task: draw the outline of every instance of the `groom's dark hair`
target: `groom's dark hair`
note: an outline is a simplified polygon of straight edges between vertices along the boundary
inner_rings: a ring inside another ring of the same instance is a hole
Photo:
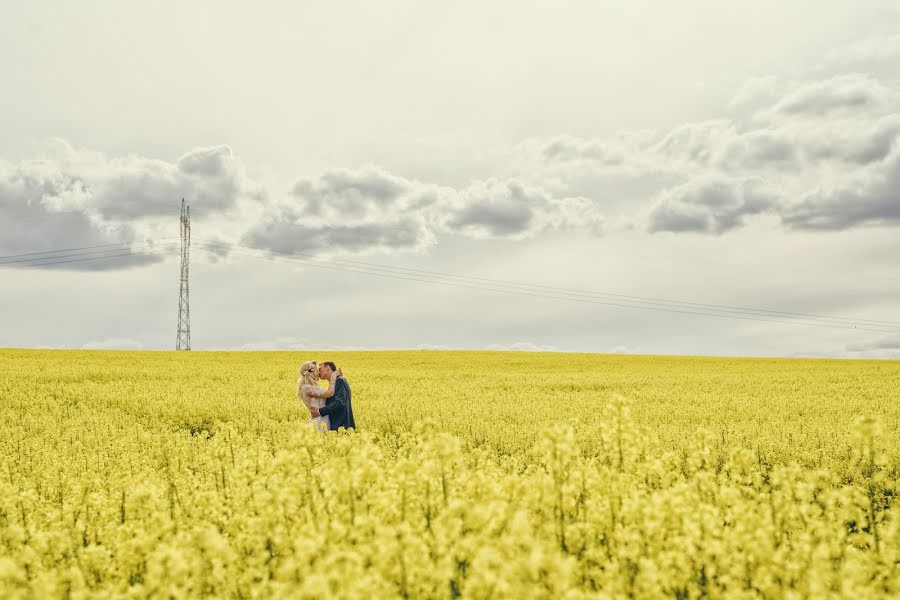
[[[326,361],[322,363],[322,365],[328,367],[333,371],[337,371],[337,368],[334,362],[328,361]]]

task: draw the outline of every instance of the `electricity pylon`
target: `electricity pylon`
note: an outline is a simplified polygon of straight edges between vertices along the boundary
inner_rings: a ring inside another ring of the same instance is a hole
[[[179,303],[178,324],[176,350],[190,350],[189,296],[189,258],[190,236],[190,208],[182,198],[182,205],[180,223],[181,249],[181,269]]]

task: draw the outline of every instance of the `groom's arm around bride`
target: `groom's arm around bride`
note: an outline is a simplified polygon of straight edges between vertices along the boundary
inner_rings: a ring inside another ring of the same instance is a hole
[[[336,430],[342,427],[347,428],[355,428],[355,422],[352,410],[352,392],[348,381],[340,374],[335,381],[334,394],[331,398],[327,400],[326,405],[317,409],[313,407],[311,411],[312,416],[329,416],[330,429]],[[322,365],[330,371],[336,371],[336,367],[331,362],[327,362]],[[324,374],[330,377],[330,372]]]

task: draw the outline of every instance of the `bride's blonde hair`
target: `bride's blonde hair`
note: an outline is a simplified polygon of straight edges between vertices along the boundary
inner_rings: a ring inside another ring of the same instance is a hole
[[[318,385],[318,364],[314,361],[307,361],[300,366],[300,378],[304,385],[305,384]]]

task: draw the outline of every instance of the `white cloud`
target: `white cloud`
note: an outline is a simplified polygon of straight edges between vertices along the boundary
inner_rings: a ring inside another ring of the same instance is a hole
[[[488,351],[531,352],[563,352],[565,351],[551,345],[538,344],[531,342],[517,342],[508,345],[500,344],[492,344],[485,347],[484,349]]]
[[[220,347],[209,348],[212,350],[255,351],[295,351],[308,350],[319,347],[313,345],[307,338],[285,337],[281,337],[273,339],[253,341],[234,346]]]
[[[632,347],[628,345],[618,345],[613,347],[610,352],[614,354],[640,354],[640,347]]]
[[[96,350],[140,350],[144,348],[144,344],[137,340],[126,338],[111,338],[102,340],[90,341],[81,346],[83,349]]]
[[[270,339],[257,340],[233,345],[219,345],[208,347],[203,350],[224,351],[280,351],[303,352],[328,352],[390,350],[391,348],[379,346],[369,346],[338,344],[321,342],[316,342],[310,339],[287,336]]]

